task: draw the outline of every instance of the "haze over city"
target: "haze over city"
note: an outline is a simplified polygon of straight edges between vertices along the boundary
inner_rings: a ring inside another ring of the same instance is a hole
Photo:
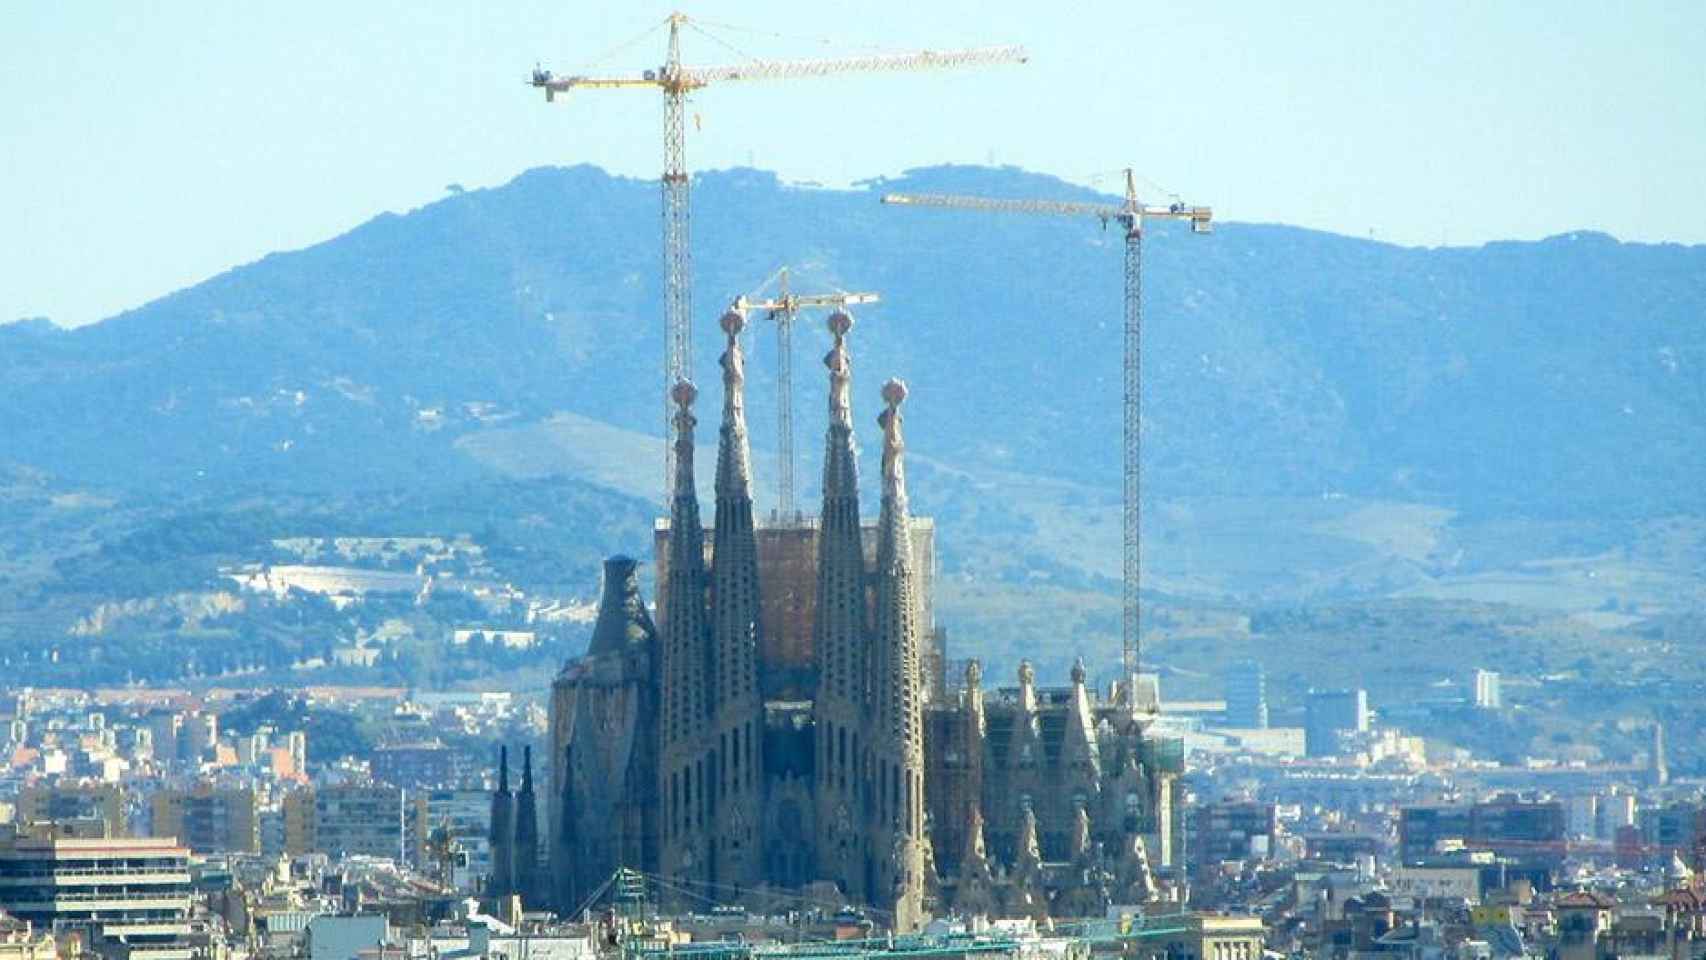
[[[865,5],[835,12],[765,1],[680,10],[307,3],[33,8],[0,14],[0,137],[0,749],[0,960],[1616,960],[1706,960],[1706,192],[1706,9],[1681,3],[1526,10],[1514,4]]]

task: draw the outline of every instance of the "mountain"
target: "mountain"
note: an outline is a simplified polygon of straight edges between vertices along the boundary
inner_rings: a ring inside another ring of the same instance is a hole
[[[1324,595],[1440,596],[1590,609],[1611,594],[1696,605],[1706,558],[1706,483],[1706,247],[1623,243],[1594,232],[1468,248],[1409,248],[1284,226],[1226,222],[1205,238],[1157,224],[1145,236],[1144,422],[1146,585],[1160,596],[1303,600]],[[563,547],[561,579],[592,578],[599,553],[648,550],[647,514],[660,482],[661,344],[657,185],[584,167],[533,170],[498,188],[461,192],[302,250],[274,254],[105,321],[69,331],[37,321],[0,325],[0,490],[13,568],[0,561],[0,585],[51,583],[49,568],[112,546],[118,516],[150,530],[182,511],[287,501],[301,508],[271,522],[332,531],[359,521],[434,530],[492,522],[512,537]],[[701,174],[694,182],[695,374],[715,402],[722,305],[791,263],[796,287],[880,291],[853,331],[856,413],[866,445],[875,444],[878,384],[891,375],[907,378],[916,509],[940,517],[948,607],[989,608],[989,583],[1021,586],[1006,599],[1074,611],[1082,629],[1106,638],[1117,631],[1118,521],[1121,236],[1090,221],[882,207],[888,190],[1093,199],[1091,191],[1013,168],[935,167],[839,191],[793,186],[749,168]],[[798,331],[795,359],[802,501],[814,500],[828,336],[815,316]],[[762,317],[749,334],[750,407],[761,475],[773,478],[775,345]],[[553,495],[579,511],[532,524]],[[1599,577],[1616,554],[1629,575],[1615,588]]]
[[[1706,501],[1698,470],[1706,420],[1706,247],[1625,244],[1591,232],[1474,248],[1414,249],[1280,226],[1226,223],[1208,238],[1153,226],[1145,245],[1145,480],[1157,498],[1188,494],[1306,496],[1335,493],[1554,517],[1608,511],[1631,517],[1700,512]],[[500,188],[459,193],[402,216],[386,214],[328,243],[263,259],[91,327],[52,333],[37,322],[0,327],[0,428],[9,439],[6,459],[100,488],[207,486],[337,489],[474,479],[484,466],[457,442],[566,413],[650,435],[660,426],[656,185],[580,168],[532,170]],[[1019,170],[940,167],[842,192],[788,186],[757,170],[702,174],[695,185],[696,375],[714,383],[718,308],[788,262],[810,282],[881,291],[884,303],[861,312],[853,343],[866,397],[891,373],[912,382],[914,449],[941,462],[1109,484],[1117,467],[1120,237],[1090,221],[883,208],[876,195],[892,189],[1089,198],[1090,192]],[[822,391],[812,358],[826,340],[813,322],[798,352],[802,447],[811,448]],[[766,335],[753,342],[755,416],[766,420],[773,349]]]

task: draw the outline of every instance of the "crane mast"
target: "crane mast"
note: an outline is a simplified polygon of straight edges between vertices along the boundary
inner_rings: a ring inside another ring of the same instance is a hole
[[[682,79],[679,30],[684,17],[677,12],[669,18],[668,56],[663,69],[664,113],[664,167],[661,179],[664,265],[664,296],[665,354],[663,365],[662,417],[665,456],[664,469],[663,502],[666,506],[674,486],[676,449],[669,440],[674,406],[669,396],[669,386],[691,377],[691,260],[689,182],[686,169],[684,119],[686,86]]]
[[[999,212],[1097,217],[1104,225],[1114,221],[1124,230],[1122,478],[1122,669],[1129,704],[1136,705],[1141,633],[1139,586],[1141,582],[1140,526],[1141,498],[1141,435],[1142,227],[1146,219],[1188,219],[1195,234],[1212,232],[1212,209],[1181,204],[1147,205],[1139,201],[1131,169],[1125,171],[1125,202],[1113,204],[932,194],[885,194],[883,204]]]
[[[1140,603],[1141,565],[1140,541],[1141,531],[1141,279],[1142,215],[1134,214],[1125,218],[1123,331],[1122,488],[1122,675],[1128,689],[1128,703],[1136,706],[1137,684],[1141,638]]]
[[[849,73],[936,69],[1004,63],[1024,63],[1028,56],[1017,46],[986,47],[952,51],[925,51],[815,60],[755,60],[744,64],[703,67],[683,66],[680,51],[680,30],[694,21],[677,11],[667,18],[668,42],[662,67],[627,76],[559,76],[535,67],[529,85],[544,91],[548,102],[575,89],[642,88],[660,89],[664,98],[662,197],[662,235],[664,254],[664,312],[665,334],[663,426],[665,457],[663,497],[667,505],[675,475],[674,447],[668,440],[673,409],[667,395],[669,384],[691,376],[692,306],[691,302],[690,181],[685,158],[685,95],[713,83],[748,80],[793,79]]]
[[[776,323],[778,364],[778,519],[787,521],[799,516],[795,494],[792,368],[792,332],[800,310],[804,308],[821,308],[844,309],[848,306],[875,303],[880,299],[878,294],[841,292],[817,295],[798,295],[791,292],[789,285],[789,270],[785,265],[777,272],[778,289],[776,298],[757,300],[744,296],[735,299],[734,309],[743,313],[757,309],[768,310],[768,317]]]

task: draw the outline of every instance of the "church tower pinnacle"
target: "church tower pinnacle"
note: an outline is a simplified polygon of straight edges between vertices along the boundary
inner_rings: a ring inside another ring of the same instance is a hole
[[[516,873],[514,860],[515,840],[514,830],[515,816],[515,802],[509,784],[507,746],[500,746],[500,758],[497,790],[493,793],[489,824],[489,841],[492,858],[492,873],[487,886],[487,895],[493,898],[507,897],[515,892]]]
[[[738,338],[747,320],[741,312],[730,309],[720,320],[728,342],[720,360],[723,369],[724,401],[715,484],[716,494],[711,580],[713,665],[715,698],[707,745],[715,811],[714,828],[709,838],[717,881],[756,885],[762,881],[757,832],[761,815],[763,782],[761,757],[763,710],[758,671],[761,626],[757,546],[754,526],[749,444],[744,405],[744,358]]]
[[[877,762],[873,837],[887,853],[881,865],[882,887],[878,892],[892,907],[896,930],[912,930],[923,923],[924,770],[919,607],[919,576],[911,545],[911,522],[904,472],[901,406],[908,392],[901,380],[889,380],[881,391],[887,408],[877,419],[884,432],[882,463],[883,493],[878,532],[873,641],[877,698],[876,727],[872,732]]]
[[[522,895],[524,903],[536,903],[541,893],[539,886],[539,846],[537,802],[534,788],[531,745],[524,745],[522,779],[519,791],[516,795],[514,845],[513,858],[517,892]]]
[[[705,842],[710,809],[709,773],[704,752],[704,729],[709,716],[707,697],[709,649],[705,599],[708,581],[704,558],[703,531],[694,476],[694,428],[697,422],[691,409],[698,392],[692,383],[685,380],[676,382],[670,394],[677,407],[675,417],[676,482],[671,505],[671,532],[665,578],[662,670],[664,695],[660,739],[659,792],[664,812],[660,848],[660,869],[665,876],[705,879],[708,857]]]
[[[850,314],[838,309],[828,317],[828,327],[835,341],[824,360],[830,379],[820,527],[817,545],[817,577],[813,645],[818,675],[814,730],[817,824],[833,842],[819,853],[819,873],[838,882],[851,899],[868,901],[872,893],[869,858],[859,839],[865,823],[869,707],[867,686],[865,568],[857,487],[857,471],[851,411],[851,362],[846,340],[854,322]]]

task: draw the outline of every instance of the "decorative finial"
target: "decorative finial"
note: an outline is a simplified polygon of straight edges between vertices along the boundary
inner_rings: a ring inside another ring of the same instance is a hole
[[[724,372],[723,377],[725,388],[725,407],[729,410],[743,409],[744,405],[741,388],[744,384],[744,355],[737,336],[745,326],[745,316],[738,311],[730,310],[721,317],[721,325],[727,336],[727,346],[719,360]]]
[[[885,496],[896,496],[904,498],[904,478],[901,457],[905,447],[901,432],[902,419],[900,404],[906,399],[907,389],[904,382],[898,379],[891,379],[882,386],[882,395],[887,406],[877,419],[884,432],[884,444],[882,458]]]
[[[967,662],[965,670],[965,683],[968,688],[977,688],[981,686],[982,672],[981,662],[977,659],[972,659]]]
[[[905,382],[897,378],[891,378],[882,386],[882,396],[884,400],[891,408],[897,407],[906,399],[908,392]]]
[[[1034,667],[1028,659],[1022,659],[1018,668],[1018,678],[1021,686],[1028,687],[1034,685],[1035,679]]]
[[[851,315],[842,310],[836,310],[828,318],[829,327],[835,341],[823,361],[830,374],[829,401],[830,423],[851,429],[851,401],[850,397],[851,365],[845,340],[854,323]]]
[[[1086,681],[1087,672],[1083,658],[1079,655],[1075,660],[1071,670],[1071,681],[1076,686],[1082,686]]]
[[[673,420],[676,431],[674,440],[677,462],[675,497],[690,496],[694,493],[693,462],[694,451],[693,431],[697,421],[690,408],[697,397],[697,389],[691,381],[681,378],[671,388],[670,394],[677,407]]]

